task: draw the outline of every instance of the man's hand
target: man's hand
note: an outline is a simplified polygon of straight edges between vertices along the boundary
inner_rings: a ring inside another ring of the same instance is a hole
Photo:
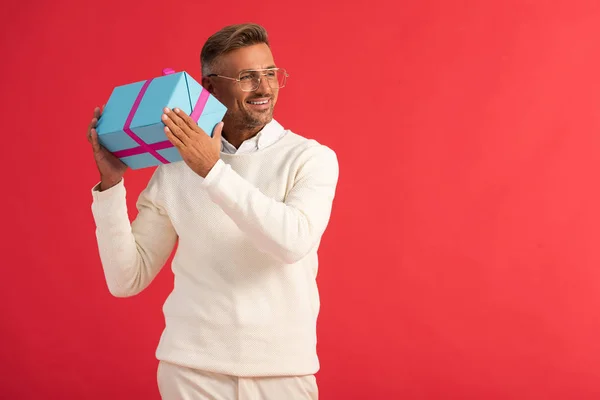
[[[205,178],[213,167],[220,160],[221,140],[221,135],[223,127],[223,122],[219,122],[214,129],[212,138],[207,135],[192,119],[181,110],[176,107],[172,110],[165,108],[162,118],[165,125],[165,130],[167,137],[172,144],[177,148],[186,164],[195,172],[202,177]]]
[[[102,111],[97,106],[94,111],[94,114],[87,131],[87,137],[92,147],[93,153],[97,167],[99,171],[101,180],[100,191],[105,190],[119,183],[128,167],[119,159],[108,151],[107,149],[100,145],[97,132],[95,128]]]

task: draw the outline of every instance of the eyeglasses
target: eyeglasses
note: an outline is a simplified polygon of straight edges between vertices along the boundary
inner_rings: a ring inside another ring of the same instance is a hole
[[[285,69],[277,68],[266,68],[268,69],[245,70],[240,73],[238,79],[217,74],[210,74],[206,77],[211,77],[213,76],[235,81],[238,83],[242,91],[248,92],[257,90],[260,85],[263,76],[265,77],[267,82],[271,89],[279,89],[285,87],[286,81],[289,76]]]

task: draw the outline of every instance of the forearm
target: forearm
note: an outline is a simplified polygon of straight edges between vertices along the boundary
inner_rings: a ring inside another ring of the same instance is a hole
[[[96,224],[96,235],[99,253],[108,287],[111,294],[118,297],[132,296],[140,292],[150,284],[168,257],[174,245],[175,235],[167,219],[154,215],[148,207],[145,195],[141,194],[139,204],[140,212],[134,222],[130,224],[126,203],[126,193],[124,185],[120,183],[103,192],[94,192],[94,201],[92,205],[93,214]]]
[[[224,211],[259,249],[270,254],[286,263],[292,264],[302,259],[318,244],[325,229],[328,224],[338,176],[337,160],[333,152],[329,152],[318,161],[322,171],[305,176],[289,193],[284,203],[269,197],[222,162],[218,163],[204,182],[211,199],[221,207]]]

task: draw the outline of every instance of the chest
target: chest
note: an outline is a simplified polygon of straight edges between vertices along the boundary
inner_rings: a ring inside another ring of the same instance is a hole
[[[168,183],[170,187],[164,197],[164,206],[174,227],[181,239],[187,236],[202,237],[206,240],[221,240],[226,237],[230,240],[242,235],[240,229],[225,211],[211,199],[208,193],[201,183],[203,181],[192,171],[186,167]],[[241,203],[248,203],[254,201],[269,202],[267,201],[284,202],[295,184],[296,173],[292,164],[284,162],[261,162],[257,161],[249,164],[228,163],[232,170],[248,183],[248,189],[239,192],[241,197],[237,200]],[[240,204],[243,209],[252,204]]]

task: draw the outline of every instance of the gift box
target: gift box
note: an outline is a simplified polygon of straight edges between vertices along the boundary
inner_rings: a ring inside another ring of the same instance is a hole
[[[212,136],[213,128],[223,119],[227,108],[213,96],[186,72],[176,72],[171,69],[165,69],[162,76],[142,81],[115,87],[105,107],[96,127],[100,144],[120,159],[132,169],[140,169],[183,160],[178,151],[167,138],[164,130],[165,126],[161,118],[165,107],[172,109],[177,107],[190,116],[207,135]]]

